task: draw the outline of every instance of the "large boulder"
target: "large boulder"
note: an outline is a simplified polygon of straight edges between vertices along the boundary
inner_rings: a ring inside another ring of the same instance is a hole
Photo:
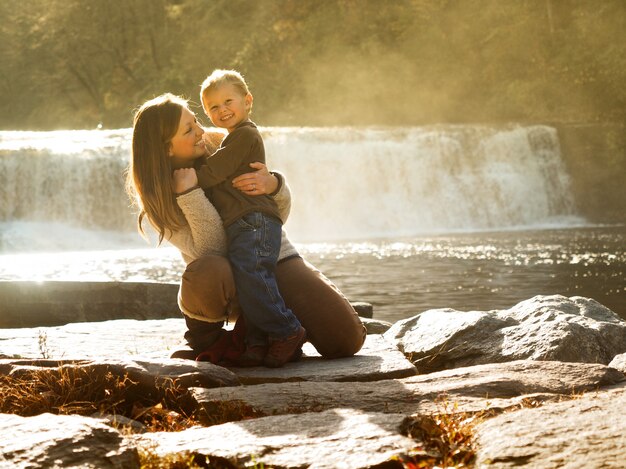
[[[608,364],[616,355],[626,352],[626,322],[610,310],[594,300],[590,298],[555,296],[536,296],[505,310],[464,312],[451,309],[434,309],[398,322],[383,335],[395,344],[417,366],[419,373],[428,373],[441,370],[487,363],[493,363],[524,359]]]

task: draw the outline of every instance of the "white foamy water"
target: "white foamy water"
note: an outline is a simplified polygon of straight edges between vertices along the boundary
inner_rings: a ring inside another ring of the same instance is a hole
[[[298,242],[367,239],[425,234],[581,226],[585,221],[577,216],[567,173],[562,162],[556,129],[544,126],[495,128],[483,126],[441,126],[435,127],[395,129],[361,128],[263,128],[269,166],[285,173],[293,195],[292,212],[286,226],[292,240]],[[130,128],[110,131],[0,132],[0,252],[55,250],[130,248],[137,247],[135,223],[123,185],[123,174],[130,155]]]
[[[276,167],[284,171],[294,192],[294,208],[288,226],[296,240],[316,241],[323,233],[325,239],[359,239],[432,233],[556,226],[569,226],[580,223],[571,194],[569,178],[562,163],[556,129],[540,126],[499,129],[485,127],[449,126],[438,128],[416,128],[400,130],[346,129],[341,132],[327,129],[306,129],[294,132],[289,129],[272,130],[266,140],[267,151]]]

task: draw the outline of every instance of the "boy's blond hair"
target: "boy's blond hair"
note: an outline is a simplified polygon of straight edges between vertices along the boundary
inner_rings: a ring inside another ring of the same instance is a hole
[[[219,69],[213,71],[203,82],[201,86],[200,97],[204,106],[204,99],[207,93],[225,84],[231,84],[235,86],[238,91],[240,91],[243,96],[250,94],[248,87],[242,75],[238,72],[234,70],[225,70]]]

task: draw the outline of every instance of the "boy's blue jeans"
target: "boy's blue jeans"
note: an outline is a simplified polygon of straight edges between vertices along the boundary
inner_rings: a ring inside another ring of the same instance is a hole
[[[235,221],[226,228],[228,244],[228,255],[233,271],[238,300],[246,320],[248,345],[265,345],[268,339],[284,339],[292,335],[298,330],[300,323],[293,313],[286,306],[279,292],[275,276],[275,270],[281,243],[282,224],[276,219],[261,212],[252,212]]]

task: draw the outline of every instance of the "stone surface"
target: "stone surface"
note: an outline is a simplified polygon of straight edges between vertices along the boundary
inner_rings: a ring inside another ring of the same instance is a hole
[[[515,412],[506,413],[488,420],[477,427],[479,450],[476,467],[481,468],[562,468],[623,468],[626,460],[626,387],[623,385],[616,389],[603,392],[586,394],[579,398],[557,403],[550,403],[538,408],[525,409]]]
[[[384,339],[382,335],[368,335],[362,349],[353,357],[328,360],[321,358],[309,342],[303,348],[305,356],[301,361],[287,364],[281,368],[254,367],[250,368],[235,368],[231,369],[239,378],[243,384],[255,384],[273,382],[304,381],[371,381],[406,377],[416,374],[416,369],[397,348]]]
[[[76,322],[101,321],[123,318],[146,319],[180,318],[180,311],[176,303],[178,284],[138,282],[86,282],[52,281],[41,282],[27,281],[0,281],[0,328],[21,327],[55,326]]]
[[[559,295],[549,296],[538,296],[522,302],[507,310],[462,312],[450,309],[430,310],[414,317],[397,322],[383,335],[395,344],[411,359],[421,373],[486,363],[502,362],[521,359],[550,360],[608,364],[616,355],[626,352],[626,322],[611,311],[592,299],[577,297],[567,298]]]
[[[184,387],[200,386],[206,388],[225,386],[236,386],[240,384],[236,375],[224,368],[208,363],[177,359],[163,359],[159,361],[134,359],[136,360],[88,360],[66,361],[44,360],[17,360],[5,359],[0,361],[0,374],[12,375],[14,376],[24,371],[64,368],[82,368],[93,374],[103,375],[110,372],[117,376],[122,377],[126,375],[132,380],[144,388],[146,392],[151,392],[156,388],[161,386],[168,380],[177,380],[178,384]]]
[[[185,327],[183,319],[145,320],[118,320],[95,323],[77,323],[59,327],[0,330],[0,355],[26,357],[0,360],[0,373],[18,375],[37,368],[84,367],[94,373],[128,374],[147,393],[159,392],[163,383],[173,378],[190,389],[204,412],[205,423],[231,422],[173,433],[120,434],[105,424],[105,418],[40,416],[26,418],[0,415],[0,467],[137,467],[137,447],[148,447],[160,454],[180,454],[183,450],[241,467],[261,462],[267,467],[375,467],[421,444],[400,434],[400,425],[406,415],[491,409],[507,411],[482,422],[477,429],[480,438],[479,467],[619,467],[624,458],[626,379],[623,368],[624,356],[624,322],[592,300],[581,298],[537,297],[504,311],[462,313],[450,310],[427,312],[411,321],[397,323],[385,335],[369,334],[362,352],[351,358],[324,361],[308,343],[303,360],[280,369],[257,368],[228,370],[210,364],[168,358],[172,351],[182,346]],[[406,348],[422,346],[421,357],[413,350],[413,358],[423,370],[440,367],[441,371],[421,375],[387,337]]]
[[[299,382],[262,384],[253,386],[206,389],[195,388],[191,391],[200,407],[205,409],[209,417],[228,402],[240,402],[266,415],[284,414],[293,412],[320,411],[338,407],[358,409],[364,411],[373,411],[411,414],[416,412],[429,413],[442,411],[445,403],[454,404],[459,411],[474,411],[488,409],[500,409],[517,405],[526,396],[537,401],[556,398],[611,385],[626,381],[626,377],[618,371],[604,365],[525,360],[505,363],[481,365],[400,379],[391,379],[373,382]]]
[[[193,429],[178,433],[155,433],[132,436],[134,441],[143,445],[155,444],[157,452],[164,455],[183,451],[222,458],[240,467],[253,461],[257,464],[263,463],[265,467],[298,468],[312,467],[320,469],[368,468],[387,461],[395,455],[405,453],[416,445],[415,441],[400,434],[399,429],[405,416],[401,414],[367,413],[355,410],[340,408],[317,413],[263,417],[257,419]]]
[[[88,322],[68,324],[63,326],[30,328],[0,329],[0,357],[71,359],[95,358],[100,359],[115,359],[139,356],[148,358],[163,359],[169,357],[174,350],[185,346],[183,337],[186,327],[183,319],[146,320],[142,321],[126,319],[97,322]]]
[[[90,323],[78,323],[46,328],[0,329],[0,357],[33,359],[72,360],[94,359],[108,361],[125,360],[166,363],[173,350],[184,348],[183,335],[186,329],[183,319],[167,319],[163,320],[118,320]],[[354,357],[330,360],[322,359],[312,345],[307,343],[304,348],[306,356],[301,362],[287,364],[284,368],[272,369],[263,367],[253,368],[231,368],[245,383],[256,383],[298,380],[351,381],[366,381],[406,377],[416,373],[415,368],[397,348],[389,343],[380,335],[368,335],[362,350]]]
[[[118,432],[99,420],[86,417],[43,414],[28,418],[14,415],[0,414],[0,467],[7,468],[98,468],[107,468],[126,469],[139,468],[139,461],[136,449]]]
[[[614,357],[612,361],[609,364],[609,366],[618,370],[626,374],[626,353],[624,353]]]
[[[0,328],[20,328],[50,326],[58,326],[70,323],[104,321],[118,319],[153,319],[182,318],[177,302],[178,283],[135,282],[14,281],[0,281]],[[359,316],[373,318],[373,305],[365,302],[351,302]]]
[[[351,304],[359,316],[363,318],[373,318],[373,305],[369,303],[365,302],[351,302]]]

